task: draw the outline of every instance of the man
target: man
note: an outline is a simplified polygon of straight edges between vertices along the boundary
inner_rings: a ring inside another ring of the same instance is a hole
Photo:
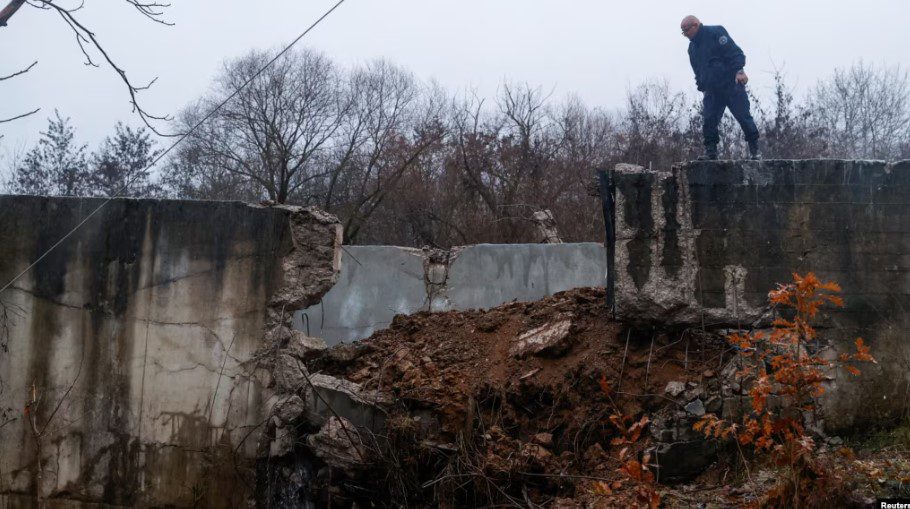
[[[717,145],[719,141],[718,127],[726,108],[729,108],[735,119],[739,122],[749,147],[750,155],[753,160],[761,159],[758,143],[759,133],[750,111],[749,99],[745,89],[748,77],[744,71],[745,55],[722,26],[705,26],[694,16],[689,15],[681,21],[682,34],[690,40],[688,51],[698,90],[704,92],[703,105],[703,130],[705,153],[699,160],[717,160]]]

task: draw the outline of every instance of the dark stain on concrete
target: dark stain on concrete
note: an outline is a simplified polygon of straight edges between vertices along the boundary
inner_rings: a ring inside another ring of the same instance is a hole
[[[681,226],[678,220],[677,213],[679,202],[679,189],[674,179],[666,179],[661,182],[663,187],[662,200],[662,205],[664,213],[664,242],[662,256],[665,269],[667,274],[672,277],[678,276],[683,262],[680,247],[679,231]]]
[[[145,271],[152,274],[151,285],[164,284],[183,275],[172,272],[182,259],[207,261],[211,268],[206,275],[200,307],[213,314],[222,295],[226,268],[236,257],[249,258],[250,288],[254,290],[252,309],[260,309],[249,324],[238,326],[239,341],[258,343],[269,297],[281,282],[281,257],[293,248],[288,211],[230,202],[203,202],[117,199],[107,203],[100,212],[44,258],[17,285],[34,295],[27,374],[40,390],[50,384],[49,355],[60,332],[62,313],[82,315],[81,349],[72,349],[72,364],[83,364],[72,394],[82,455],[81,480],[58,494],[67,498],[127,506],[160,504],[159,500],[182,500],[181,505],[232,507],[243,505],[253,475],[243,476],[253,463],[238,454],[228,432],[213,433],[205,415],[185,416],[171,444],[144,444],[128,433],[138,428],[137,415],[131,415],[133,385],[143,381],[131,377],[130,364],[144,346],[145,337],[133,337],[128,322],[137,303],[134,298],[141,285],[140,277]],[[0,196],[0,278],[5,282],[46,251],[103,201],[95,199]],[[44,423],[65,387],[47,391],[49,399],[35,409],[35,419]],[[35,457],[35,440],[23,426],[21,451],[24,458]],[[37,495],[37,461],[25,459],[31,478],[31,496]],[[143,246],[148,234],[153,251],[147,258],[155,266],[143,267]],[[89,493],[87,485],[103,486],[100,501]]]
[[[859,397],[843,397],[828,425],[875,423],[875,419],[902,415],[907,405],[905,398],[891,397],[910,382],[905,369],[910,363],[910,349],[902,339],[910,329],[910,290],[906,276],[910,271],[910,162],[819,160],[794,161],[772,160],[759,163],[738,161],[688,162],[674,168],[674,177],[665,181],[664,200],[667,221],[664,248],[660,260],[649,260],[646,254],[657,238],[647,219],[652,213],[650,186],[662,181],[658,175],[643,170],[639,173],[622,172],[615,175],[617,189],[626,199],[623,212],[628,225],[637,231],[629,242],[630,262],[629,272],[639,289],[650,273],[642,264],[660,264],[667,274],[676,274],[677,254],[667,249],[676,235],[670,232],[683,226],[670,220],[668,207],[683,194],[670,191],[682,181],[678,176],[685,173],[693,229],[698,232],[695,244],[696,302],[717,312],[725,309],[725,267],[742,267],[746,273],[743,299],[751,306],[765,306],[768,292],[778,284],[792,281],[792,272],[815,272],[822,280],[833,280],[842,285],[846,308],[829,310],[819,321],[826,341],[848,347],[857,336],[863,336],[881,362],[864,373]],[[736,325],[736,319],[731,315],[725,325]]]
[[[627,269],[636,287],[640,289],[648,279],[652,263],[650,251],[650,238],[654,231],[654,220],[652,215],[651,196],[654,183],[650,175],[638,175],[639,179],[632,177],[620,180],[616,190],[621,193],[627,198],[624,204],[627,226],[635,229],[640,233],[634,238],[629,240],[627,247],[629,256]]]

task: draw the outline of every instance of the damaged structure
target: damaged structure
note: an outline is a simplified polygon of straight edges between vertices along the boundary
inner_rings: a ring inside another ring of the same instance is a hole
[[[606,280],[606,258],[603,244],[591,243],[562,244],[489,244],[458,247],[450,251],[383,246],[345,246],[341,253],[342,267],[337,284],[316,304],[300,311],[294,327],[326,340],[329,345],[365,339],[378,330],[386,328],[397,314],[411,314],[421,311],[441,311],[491,308],[512,301],[534,301],[561,291],[582,287],[603,287]]]
[[[0,453],[0,505],[31,506],[37,501],[190,507],[281,506],[313,507],[387,501],[405,505],[472,505],[491,500],[549,502],[565,508],[588,492],[579,488],[585,478],[608,478],[613,432],[606,422],[611,411],[653,416],[648,431],[659,480],[685,479],[711,464],[718,446],[692,431],[692,423],[707,413],[729,416],[741,411],[746,391],[723,341],[711,330],[768,326],[767,292],[797,270],[840,282],[847,307],[824,315],[819,326],[832,355],[858,335],[865,338],[880,362],[849,385],[832,376],[822,424],[831,431],[897,418],[905,410],[910,354],[905,340],[910,244],[910,162],[814,161],[692,162],[657,171],[623,164],[600,174],[608,237],[606,245],[560,243],[551,214],[539,217],[544,244],[511,246],[481,245],[446,251],[377,246],[342,246],[338,220],[316,209],[209,202],[115,200],[0,297],[0,439],[6,446]],[[97,206],[98,200],[0,196],[1,279],[10,280]]]
[[[910,345],[906,340],[910,326],[910,279],[910,161],[781,160],[777,161],[693,162],[658,171],[620,164],[609,175],[615,229],[611,281],[618,317],[635,322],[755,329],[769,325],[768,293],[779,283],[790,282],[792,273],[815,272],[821,279],[839,282],[846,307],[827,311],[817,325],[830,344],[830,357],[851,346],[855,338],[863,337],[882,362],[866,371],[861,379],[839,388],[835,379],[825,403],[826,427],[836,430],[862,424],[882,424],[902,414],[907,409],[906,391],[910,383]]]
[[[290,310],[312,305],[333,285],[338,269],[341,232],[337,219],[314,209],[250,206],[239,203],[116,199],[107,205],[0,296],[0,507],[21,507],[85,502],[125,506],[234,507],[248,503],[259,425],[268,418],[270,393],[254,373],[264,359],[265,332],[290,319]],[[78,224],[80,219],[103,203],[97,199],[0,196],[0,279],[10,281]]]

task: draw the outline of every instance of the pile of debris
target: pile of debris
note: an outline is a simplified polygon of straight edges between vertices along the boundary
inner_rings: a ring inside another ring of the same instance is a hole
[[[687,479],[701,472],[714,458],[716,447],[691,431],[691,424],[707,411],[722,412],[722,398],[731,388],[720,376],[730,358],[722,339],[695,329],[661,330],[633,328],[610,319],[602,289],[579,289],[531,303],[512,303],[487,311],[428,313],[397,317],[389,328],[359,343],[329,348],[295,330],[282,329],[270,339],[281,346],[272,373],[280,396],[262,442],[256,496],[261,505],[348,505],[352,503],[415,506],[476,506],[497,503],[570,505],[591,495],[591,483],[619,480],[617,451],[610,441],[618,433],[608,417],[653,415],[650,436],[634,446],[638,452],[651,448],[659,480]]]

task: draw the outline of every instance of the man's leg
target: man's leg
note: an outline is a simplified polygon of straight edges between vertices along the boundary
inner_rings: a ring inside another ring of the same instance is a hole
[[[714,90],[708,90],[704,92],[703,103],[703,134],[705,150],[705,154],[698,159],[705,159],[712,160],[717,158],[717,145],[719,141],[719,136],[718,127],[726,106],[726,102],[721,94]]]
[[[760,159],[761,155],[758,147],[759,131],[750,112],[750,105],[748,96],[744,85],[736,84],[730,92],[728,99],[728,105],[732,114],[740,125],[743,131],[745,139],[749,146],[750,156],[754,159]]]

